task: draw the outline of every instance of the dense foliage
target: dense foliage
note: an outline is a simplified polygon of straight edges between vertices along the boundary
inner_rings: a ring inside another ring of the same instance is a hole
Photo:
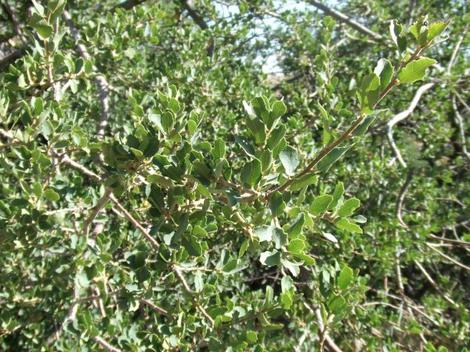
[[[2,1],[0,35],[0,337],[1,351],[165,351],[467,351],[470,340],[469,250],[470,155],[468,149],[468,46],[466,4],[462,1],[349,0],[332,2],[272,0],[186,0],[26,1]]]

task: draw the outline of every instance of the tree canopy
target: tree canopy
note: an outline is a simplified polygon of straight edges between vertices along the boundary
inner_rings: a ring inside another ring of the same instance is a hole
[[[467,4],[458,0],[346,0],[342,1],[284,0],[187,0],[19,1],[0,1],[0,344],[2,351],[337,351],[469,351],[470,191],[468,26]]]

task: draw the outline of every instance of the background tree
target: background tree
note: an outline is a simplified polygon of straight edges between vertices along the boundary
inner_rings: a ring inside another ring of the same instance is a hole
[[[464,351],[469,342],[469,193],[467,24],[466,3],[459,1],[255,1],[124,1],[50,2],[2,0],[0,34],[0,178],[0,347],[7,351],[89,350],[128,351],[150,350],[307,351],[393,350]]]

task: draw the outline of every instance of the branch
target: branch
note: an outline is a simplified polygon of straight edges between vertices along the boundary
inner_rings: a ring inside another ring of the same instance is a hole
[[[26,48],[22,46],[22,48],[15,49],[8,54],[0,58],[0,71],[2,71],[6,69],[9,65],[13,63],[18,59],[22,57],[26,52]]]
[[[197,308],[207,320],[210,323],[211,327],[214,327],[215,323],[213,319],[208,313],[205,309],[198,301],[194,293],[188,284],[182,273],[178,267],[174,266],[173,267],[173,271],[176,275],[176,276],[182,284],[184,289],[187,293],[193,297],[193,301]]]
[[[106,188],[104,195],[100,198],[95,206],[92,210],[89,216],[85,221],[83,227],[83,231],[85,236],[88,235],[90,225],[94,220],[100,211],[105,205],[108,200],[109,199],[112,192],[111,188]]]
[[[438,241],[447,242],[452,244],[459,245],[465,247],[470,247],[470,242],[466,242],[468,241],[449,239],[444,237],[440,237],[433,234],[431,234],[428,236]]]
[[[470,161],[470,154],[467,149],[466,144],[466,138],[465,133],[464,122],[463,118],[458,110],[456,102],[456,99],[455,94],[452,99],[452,105],[454,112],[454,118],[459,130],[459,135],[461,140],[461,144],[462,152]]]
[[[400,113],[394,116],[387,124],[387,137],[393,151],[402,166],[406,168],[407,166],[405,162],[402,157],[400,152],[394,141],[393,136],[392,130],[395,125],[399,122],[405,119],[412,114],[423,94],[428,90],[434,86],[434,83],[427,83],[419,88],[415,94],[408,108]]]
[[[265,195],[265,199],[269,199],[272,194],[277,191],[282,192],[286,190],[290,185],[303,176],[309,174],[317,165],[317,164],[339,145],[350,138],[352,134],[362,123],[366,117],[366,113],[361,113],[350,127],[344,132],[333,142],[323,147],[323,148],[313,160],[299,173],[287,180],[279,186],[273,189]],[[373,111],[391,91],[396,86],[398,82],[397,76],[401,69],[409,63],[419,57],[421,53],[425,48],[427,46],[418,46],[412,55],[407,60],[401,61],[397,68],[393,77],[388,85],[383,90],[380,94],[377,100],[372,107]]]
[[[334,341],[328,334],[325,327],[321,313],[319,306],[314,309],[308,303],[304,302],[303,302],[305,307],[313,314],[316,316],[317,322],[319,328],[322,332],[324,339],[329,349],[330,349],[334,352],[342,352],[342,350],[338,347]]]
[[[381,41],[385,39],[381,35],[377,33],[372,31],[366,27],[355,21],[346,15],[336,10],[330,8],[316,1],[312,0],[306,0],[306,2],[321,10],[328,15],[352,27],[358,31],[370,37],[375,41]]]
[[[396,215],[401,226],[402,225],[404,228],[408,228],[407,224],[403,221],[402,214],[403,205],[405,198],[407,192],[412,180],[412,173],[410,170],[407,175],[407,177],[404,184],[401,189],[396,203]]]
[[[168,314],[168,311],[163,308],[158,306],[152,302],[148,300],[144,299],[141,299],[141,302],[149,307],[154,311],[165,316],[169,315]]]
[[[428,281],[442,296],[447,302],[454,306],[456,306],[456,304],[448,295],[444,293],[430,275],[420,263],[416,260],[414,260],[414,262],[419,269],[423,274]]]
[[[46,341],[46,345],[49,346],[53,344],[59,338],[68,322],[75,320],[80,300],[79,301],[80,290],[74,279],[74,290],[73,299],[70,301],[74,303],[72,303],[63,321],[59,327],[48,337]]]
[[[101,115],[97,130],[97,137],[102,140],[104,137],[109,118],[109,85],[106,79],[103,75],[99,74],[95,76],[94,80],[98,90],[99,98],[101,106]],[[64,19],[71,33],[72,37],[77,44],[76,45],[78,51],[81,57],[86,60],[90,60],[91,57],[87,49],[84,45],[79,43],[81,40],[81,36],[77,28],[76,28],[68,11],[64,11],[63,14]]]
[[[129,10],[136,6],[137,6],[145,2],[147,0],[127,0],[115,6],[114,9],[121,8],[127,10]]]
[[[466,270],[469,271],[470,271],[470,267],[461,263],[455,259],[449,256],[442,252],[430,245],[431,244],[426,243],[426,246],[436,252],[444,258],[455,264],[461,268]]]
[[[451,73],[452,68],[456,61],[457,54],[459,50],[465,36],[467,30],[465,26],[464,33],[464,34],[460,36],[455,46],[448,64],[446,73],[448,74],[452,74]]]
[[[150,234],[124,207],[115,196],[111,192],[109,199],[113,202],[115,206],[131,224],[135,226],[145,237],[154,248],[155,249],[159,249],[159,244]],[[105,180],[101,177],[95,173],[84,166],[78,163],[71,159],[68,155],[64,154],[59,154],[56,150],[52,148],[50,153],[52,154],[60,159],[64,163],[79,171],[83,174],[89,177],[98,182],[104,182]],[[6,137],[13,138],[7,131],[0,130],[0,134]]]
[[[95,336],[94,339],[96,342],[106,350],[110,352],[121,352],[123,351],[111,345],[105,340],[103,338],[99,336]]]
[[[8,3],[8,1],[4,1],[6,2],[2,2],[1,6],[4,10],[12,23],[15,32],[18,36],[22,37],[22,35],[20,25],[16,16],[16,15],[13,10]]]
[[[209,28],[207,24],[203,18],[193,6],[192,4],[189,4],[187,0],[181,0],[179,1],[182,7],[187,11],[190,16],[199,27],[204,30]]]
[[[194,7],[193,5],[188,2],[188,0],[179,0],[181,6],[185,9],[196,24],[198,26],[203,30],[205,30],[209,29],[209,27],[207,23],[204,19]],[[214,38],[210,38],[206,47],[208,57],[212,57],[212,56],[214,52]]]

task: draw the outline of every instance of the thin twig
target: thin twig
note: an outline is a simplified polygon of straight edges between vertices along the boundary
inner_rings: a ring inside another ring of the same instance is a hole
[[[455,94],[452,98],[452,104],[454,112],[454,118],[459,130],[459,135],[461,140],[461,144],[462,152],[470,161],[470,154],[467,149],[466,144],[466,140],[464,124],[464,120],[459,111],[457,107]]]
[[[324,324],[320,308],[319,306],[315,307],[315,308],[310,306],[307,302],[303,302],[304,305],[316,318],[319,329],[322,333],[324,340],[328,347],[330,349],[334,352],[342,352],[342,351],[337,345],[334,341],[329,335],[326,330],[325,324]]]
[[[110,352],[121,352],[123,351],[113,346],[101,337],[99,336],[95,336],[94,339],[98,344],[106,350]]]
[[[412,180],[412,171],[410,170],[407,175],[404,185],[401,187],[398,198],[397,197],[396,208],[396,215],[399,222],[401,226],[405,227],[403,228],[408,228],[407,224],[404,222],[402,217],[403,205],[406,195]]]
[[[74,320],[76,316],[80,300],[79,297],[80,293],[80,289],[77,283],[74,280],[74,290],[72,302],[70,307],[64,319],[58,329],[57,329],[48,337],[46,341],[46,345],[50,346],[58,339],[59,339],[67,323]]]
[[[85,236],[88,235],[90,225],[94,220],[100,211],[106,204],[106,203],[109,199],[112,192],[111,188],[107,187],[102,197],[100,198],[88,217],[84,222],[83,227],[83,231]]]
[[[456,305],[455,301],[452,300],[448,295],[444,293],[426,270],[421,263],[416,260],[414,260],[414,262],[418,268],[423,274],[428,281],[441,295],[447,302],[454,306]]]
[[[451,74],[452,68],[456,62],[457,54],[459,50],[465,36],[467,28],[465,26],[464,31],[464,33],[460,36],[455,46],[448,64],[447,69],[447,74]]]
[[[430,237],[437,240],[454,244],[463,246],[464,247],[470,247],[470,242],[459,240],[450,239],[438,236],[431,234],[428,236]]]
[[[173,266],[173,271],[176,275],[176,276],[182,284],[184,289],[188,294],[192,296],[194,304],[196,305],[196,307],[203,315],[207,320],[210,323],[211,327],[214,327],[215,323],[213,319],[199,302],[196,297],[195,294],[190,287],[187,282],[179,268],[175,266]]]
[[[307,4],[308,3],[312,5],[321,10],[327,14],[341,22],[345,23],[358,31],[370,37],[376,41],[381,41],[384,39],[383,36],[371,30],[359,23],[355,21],[348,16],[336,10],[330,8],[325,5],[313,0],[307,0]]]
[[[165,316],[169,315],[168,314],[168,311],[161,307],[146,299],[141,299],[140,302],[146,305],[152,309],[154,311]]]
[[[470,267],[461,263],[455,259],[447,255],[436,248],[426,243],[425,245],[429,248],[436,252],[443,257],[463,269],[470,271]]]

